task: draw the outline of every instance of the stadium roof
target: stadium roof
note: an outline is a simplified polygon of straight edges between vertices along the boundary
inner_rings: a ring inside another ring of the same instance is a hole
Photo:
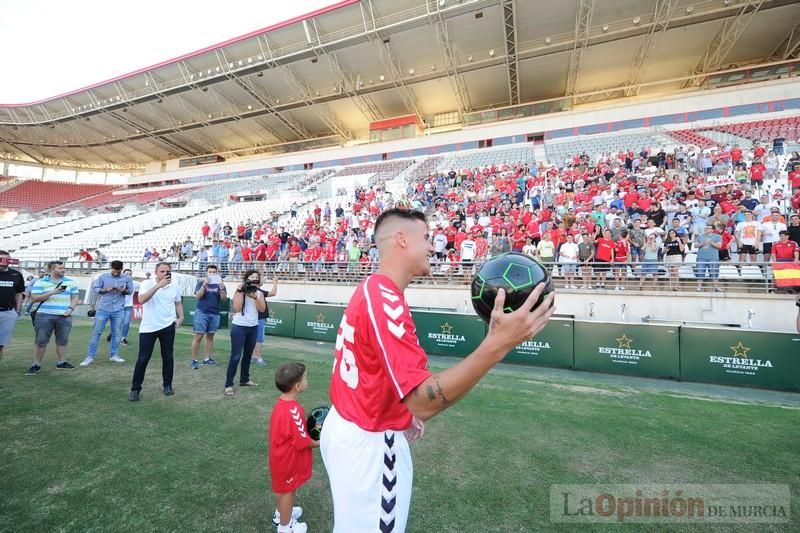
[[[429,126],[459,121],[468,112],[609,89],[604,98],[648,93],[637,84],[720,70],[729,67],[797,57],[800,45],[800,1],[788,0],[344,0],[330,7],[113,79],[37,102],[0,106],[0,158],[91,168],[141,168],[147,162],[214,153],[233,155],[323,146],[365,137],[370,122],[413,113]],[[680,90],[686,83],[657,87],[659,92]]]

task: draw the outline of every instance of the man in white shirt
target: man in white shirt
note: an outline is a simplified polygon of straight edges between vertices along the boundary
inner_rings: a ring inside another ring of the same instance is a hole
[[[445,257],[445,251],[447,244],[447,238],[443,231],[442,231],[441,227],[437,227],[433,240],[434,251],[435,255],[438,260],[443,260]]]
[[[776,203],[771,201],[767,195],[762,195],[760,198],[760,203],[752,209],[754,216],[755,220],[760,221],[769,215],[772,209],[778,207]]]
[[[175,333],[183,321],[184,317],[181,299],[181,290],[179,286],[171,283],[171,268],[170,263],[160,262],[155,267],[155,280],[149,279],[140,284],[139,299],[143,306],[143,313],[139,331],[139,353],[134,372],[129,400],[138,401],[147,366],[152,354],[157,339],[161,347],[163,389],[165,396],[174,395],[172,384],[174,365],[173,352]]]
[[[755,262],[759,249],[762,236],[762,228],[761,223],[754,219],[753,211],[745,211],[745,221],[737,223],[734,234],[736,239],[739,261],[743,263],[743,256],[750,255],[750,261]]]
[[[476,244],[474,240],[468,234],[467,238],[462,241],[460,248],[460,252],[461,262],[463,266],[467,266],[467,268],[471,268],[473,261],[474,263],[476,248]]]
[[[780,239],[779,232],[787,230],[787,225],[780,220],[780,212],[778,208],[772,208],[770,216],[761,222],[762,231],[763,253],[765,259],[770,257],[772,245]]]
[[[559,251],[559,261],[562,265],[562,274],[565,278],[566,283],[565,288],[577,288],[575,281],[575,276],[577,272],[579,249],[574,237],[572,234],[567,234],[567,241],[560,246]]]

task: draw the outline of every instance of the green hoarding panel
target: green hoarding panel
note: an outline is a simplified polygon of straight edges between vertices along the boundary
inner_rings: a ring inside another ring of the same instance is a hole
[[[343,316],[345,307],[340,306],[309,304],[296,304],[294,331],[294,337],[329,342],[335,342],[339,325]]]
[[[226,301],[220,303],[220,322],[219,329],[228,329],[229,325],[229,312],[231,300],[227,299]]]
[[[412,313],[416,328],[416,332],[420,345],[427,353],[460,357],[468,355],[477,348],[485,336],[485,323],[475,315],[418,311],[413,311]]]
[[[796,334],[752,331],[748,330],[682,327],[680,344],[681,360],[681,379],[689,381],[696,381],[800,391],[800,335]]]
[[[289,337],[293,337],[295,332],[295,320],[296,304],[286,302],[268,301],[269,316],[266,320],[265,329],[265,334],[269,335]]]
[[[533,339],[523,343],[513,350],[505,357],[504,362],[569,368],[573,368],[573,321],[568,319],[551,319],[545,328]]]
[[[197,299],[194,297],[183,296],[182,299],[182,304],[184,315],[183,326],[192,326],[194,314],[197,302]]]
[[[575,369],[625,374],[640,376],[678,379],[680,375],[679,342],[679,326],[666,326],[574,321],[574,365]]]

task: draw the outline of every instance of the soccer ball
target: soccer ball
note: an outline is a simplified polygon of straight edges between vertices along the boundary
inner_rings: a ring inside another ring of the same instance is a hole
[[[491,315],[498,289],[503,288],[506,294],[504,312],[511,312],[519,308],[538,284],[544,281],[545,287],[533,309],[540,305],[548,294],[554,290],[552,279],[546,268],[536,260],[526,255],[518,253],[506,253],[492,258],[483,264],[473,279],[471,286],[471,296],[474,309],[481,318],[488,323]]]
[[[321,406],[313,409],[309,414],[307,418],[307,430],[312,440],[319,441],[324,421],[330,409],[326,406]]]

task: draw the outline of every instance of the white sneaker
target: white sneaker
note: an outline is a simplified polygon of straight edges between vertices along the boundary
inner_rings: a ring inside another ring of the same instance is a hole
[[[109,361],[116,363],[124,363],[125,361],[125,360],[117,355],[117,356],[110,357]]]
[[[278,526],[277,531],[279,533],[307,533],[307,523],[297,522],[296,520],[292,519],[288,525],[284,526]]]
[[[87,367],[93,363],[95,358],[87,357],[78,365],[82,367]]]
[[[303,511],[302,507],[298,506],[294,506],[292,509],[292,514],[290,523],[297,520],[303,515]],[[273,523],[276,527],[280,525],[280,515],[278,510],[276,509],[273,516]]]

